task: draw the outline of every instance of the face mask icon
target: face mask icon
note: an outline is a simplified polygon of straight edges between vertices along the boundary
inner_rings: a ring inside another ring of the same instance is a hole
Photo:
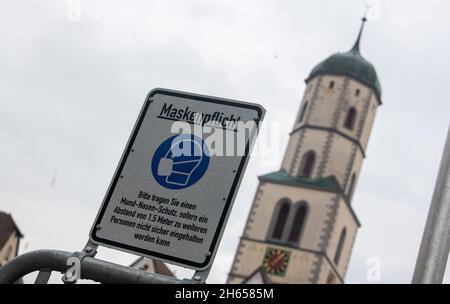
[[[181,139],[175,138],[170,150],[167,153],[164,159],[161,159],[158,169],[158,175],[167,175],[165,182],[176,185],[185,186],[188,182],[192,174],[200,163],[203,156],[202,147],[196,141],[189,139]]]
[[[205,173],[209,163],[209,158],[203,140],[193,135],[178,135],[170,138],[162,143],[153,156],[152,165],[152,173],[160,185],[170,189],[180,189],[188,187],[197,182]]]

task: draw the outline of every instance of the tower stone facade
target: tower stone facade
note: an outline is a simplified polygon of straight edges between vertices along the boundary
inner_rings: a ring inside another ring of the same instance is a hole
[[[352,197],[366,153],[369,138],[377,109],[381,102],[381,87],[374,67],[361,56],[359,48],[365,18],[357,39],[351,51],[334,54],[317,65],[306,80],[307,86],[291,133],[289,142],[279,171],[260,176],[257,190],[228,278],[228,283],[264,282],[277,283],[343,283],[349,262],[353,245],[360,223],[352,207]]]

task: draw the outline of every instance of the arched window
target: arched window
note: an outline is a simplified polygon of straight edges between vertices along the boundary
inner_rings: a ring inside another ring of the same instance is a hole
[[[336,265],[338,264],[342,253],[343,247],[346,237],[346,228],[343,228],[340,235],[336,251],[334,258],[334,262]]]
[[[301,202],[297,208],[291,227],[290,233],[288,239],[289,242],[299,243],[300,241],[300,237],[304,227],[308,209],[307,204],[306,202]]]
[[[344,127],[350,130],[353,130],[355,124],[356,118],[356,109],[353,107],[352,107],[348,110],[347,115],[344,123]]]
[[[305,153],[300,164],[299,176],[307,177],[311,177],[314,168],[315,160],[315,155],[314,151],[307,151],[309,152]]]
[[[280,202],[281,206],[279,207],[278,214],[276,214],[276,219],[273,228],[271,236],[272,239],[276,239],[280,240],[282,238],[284,229],[289,213],[290,209],[290,205],[289,201],[286,199]]]
[[[355,95],[357,98],[360,94],[360,89],[356,89],[355,94]]]
[[[349,203],[350,203],[353,195],[354,187],[356,176],[356,175],[357,174],[353,173],[351,178],[348,190],[348,194],[347,195]]]
[[[335,82],[334,81],[330,81],[329,85],[329,89],[333,89],[334,87]]]
[[[307,109],[308,103],[307,101],[306,101],[302,109],[301,110],[300,117],[299,115],[298,123],[300,123],[303,119],[305,115]]]

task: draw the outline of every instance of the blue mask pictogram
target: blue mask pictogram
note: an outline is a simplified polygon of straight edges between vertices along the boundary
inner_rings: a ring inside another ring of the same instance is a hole
[[[186,134],[179,134],[171,137],[165,140],[156,150],[153,156],[151,164],[151,169],[153,176],[158,183],[162,186],[169,189],[183,189],[191,186],[201,179],[207,170],[209,163],[209,155],[208,150],[202,139],[194,135]]]

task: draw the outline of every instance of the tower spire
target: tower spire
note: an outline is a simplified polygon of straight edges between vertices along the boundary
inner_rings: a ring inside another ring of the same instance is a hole
[[[360,29],[358,34],[357,39],[354,44],[351,50],[351,52],[356,52],[354,53],[360,54],[360,42],[362,35],[364,27],[365,24],[367,20],[366,15],[363,16],[362,21]]]

